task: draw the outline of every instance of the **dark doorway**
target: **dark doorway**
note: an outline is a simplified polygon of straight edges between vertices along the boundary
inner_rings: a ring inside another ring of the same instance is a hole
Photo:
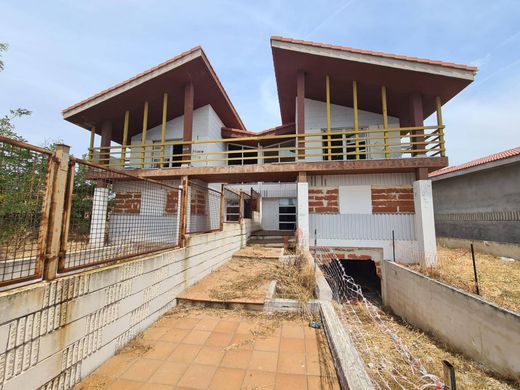
[[[380,296],[381,292],[381,281],[377,274],[375,262],[371,260],[342,260],[341,262],[346,274],[350,276],[354,279],[355,283],[360,285],[365,296]]]

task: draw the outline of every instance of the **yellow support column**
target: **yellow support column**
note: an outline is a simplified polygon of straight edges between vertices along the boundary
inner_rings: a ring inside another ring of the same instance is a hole
[[[161,129],[161,151],[160,166],[162,169],[164,162],[164,157],[166,137],[167,114],[167,106],[168,94],[164,92],[163,99],[162,124]]]
[[[385,158],[390,158],[389,148],[388,141],[388,120],[387,105],[387,101],[386,86],[382,86],[381,88],[382,106],[383,115],[384,135],[384,142]]]
[[[144,105],[143,120],[142,136],[141,159],[141,168],[144,168],[146,156],[146,147],[143,145],[146,145],[146,140],[148,121],[148,115],[149,103],[146,101]]]
[[[95,130],[95,126],[92,126],[91,129],[90,139],[89,150],[89,160],[91,161],[93,160],[94,152],[94,148]]]
[[[128,139],[129,118],[129,114],[130,114],[128,110],[126,110],[125,113],[124,121],[123,134],[122,146],[121,155],[121,161],[122,167],[124,167],[126,162],[126,150]]]
[[[441,100],[439,96],[437,96],[436,99],[437,124],[439,134],[440,154],[443,158],[445,155],[444,134],[444,129],[442,115],[441,104],[442,106]]]
[[[331,120],[330,99],[330,82],[329,75],[326,75],[326,107],[327,125],[327,129],[328,151],[328,160],[331,160]]]
[[[356,159],[360,159],[359,148],[359,124],[358,107],[357,80],[353,80],[353,103],[354,121],[355,141],[355,145]]]

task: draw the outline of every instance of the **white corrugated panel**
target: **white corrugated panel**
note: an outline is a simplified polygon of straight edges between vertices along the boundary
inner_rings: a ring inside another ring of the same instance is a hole
[[[383,174],[365,174],[343,175],[338,175],[316,176],[309,177],[309,182],[311,187],[330,186],[353,185],[411,185],[415,179],[414,173],[385,173]]]
[[[313,235],[316,228],[319,238],[334,239],[367,240],[387,240],[392,238],[392,230],[394,230],[396,240],[415,240],[414,214],[377,214],[373,215],[353,214],[309,214],[310,234]]]

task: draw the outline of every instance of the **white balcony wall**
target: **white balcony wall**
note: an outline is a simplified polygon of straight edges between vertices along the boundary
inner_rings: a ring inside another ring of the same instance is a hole
[[[327,128],[326,104],[327,103],[305,98],[305,133],[317,133]],[[331,104],[331,129],[353,129],[354,125],[354,117],[353,108]],[[376,129],[383,128],[383,116],[382,114],[358,110],[359,124],[360,128]],[[306,148],[316,148],[306,151],[306,161],[323,161],[323,156],[311,156],[314,154],[323,154],[322,137],[308,137],[307,140],[313,140],[306,143]],[[366,142],[368,152],[383,152],[375,154],[368,155],[366,159],[380,159],[385,158],[384,149],[384,139],[370,140]],[[399,118],[388,116],[388,128],[395,128],[399,127]],[[369,137],[383,137],[385,133],[382,132],[370,133]],[[392,151],[389,158],[401,158],[400,154]],[[389,143],[395,144],[399,143],[399,139],[389,140]],[[398,145],[390,147],[390,150],[396,150],[401,147]],[[296,118],[298,117],[296,112]]]
[[[206,105],[193,111],[193,140],[202,140],[221,139],[221,129],[224,124],[210,105]],[[211,161],[207,162],[205,158],[221,158],[226,155],[217,155],[201,156],[202,153],[226,151],[225,143],[213,143],[193,144],[192,149],[193,160],[201,160],[191,163],[192,166],[210,166],[225,165],[225,161]],[[183,137],[184,114],[167,122],[166,131],[166,140],[181,141]],[[155,141],[161,141],[161,125],[156,126],[147,130],[147,144],[151,144]],[[130,157],[130,166],[135,167],[140,167],[141,157],[140,148],[132,150]],[[131,137],[131,145],[140,145],[142,140],[142,132]],[[147,155],[146,168],[150,168],[154,166],[152,159],[151,149]],[[157,156],[159,156],[159,151],[157,151]]]

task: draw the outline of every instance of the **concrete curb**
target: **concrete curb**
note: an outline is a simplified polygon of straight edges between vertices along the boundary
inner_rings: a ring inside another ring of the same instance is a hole
[[[321,312],[323,327],[329,343],[339,381],[342,389],[361,390],[374,390],[375,388],[366,371],[363,363],[349,335],[345,330],[334,309],[333,304],[329,301],[320,301]]]

